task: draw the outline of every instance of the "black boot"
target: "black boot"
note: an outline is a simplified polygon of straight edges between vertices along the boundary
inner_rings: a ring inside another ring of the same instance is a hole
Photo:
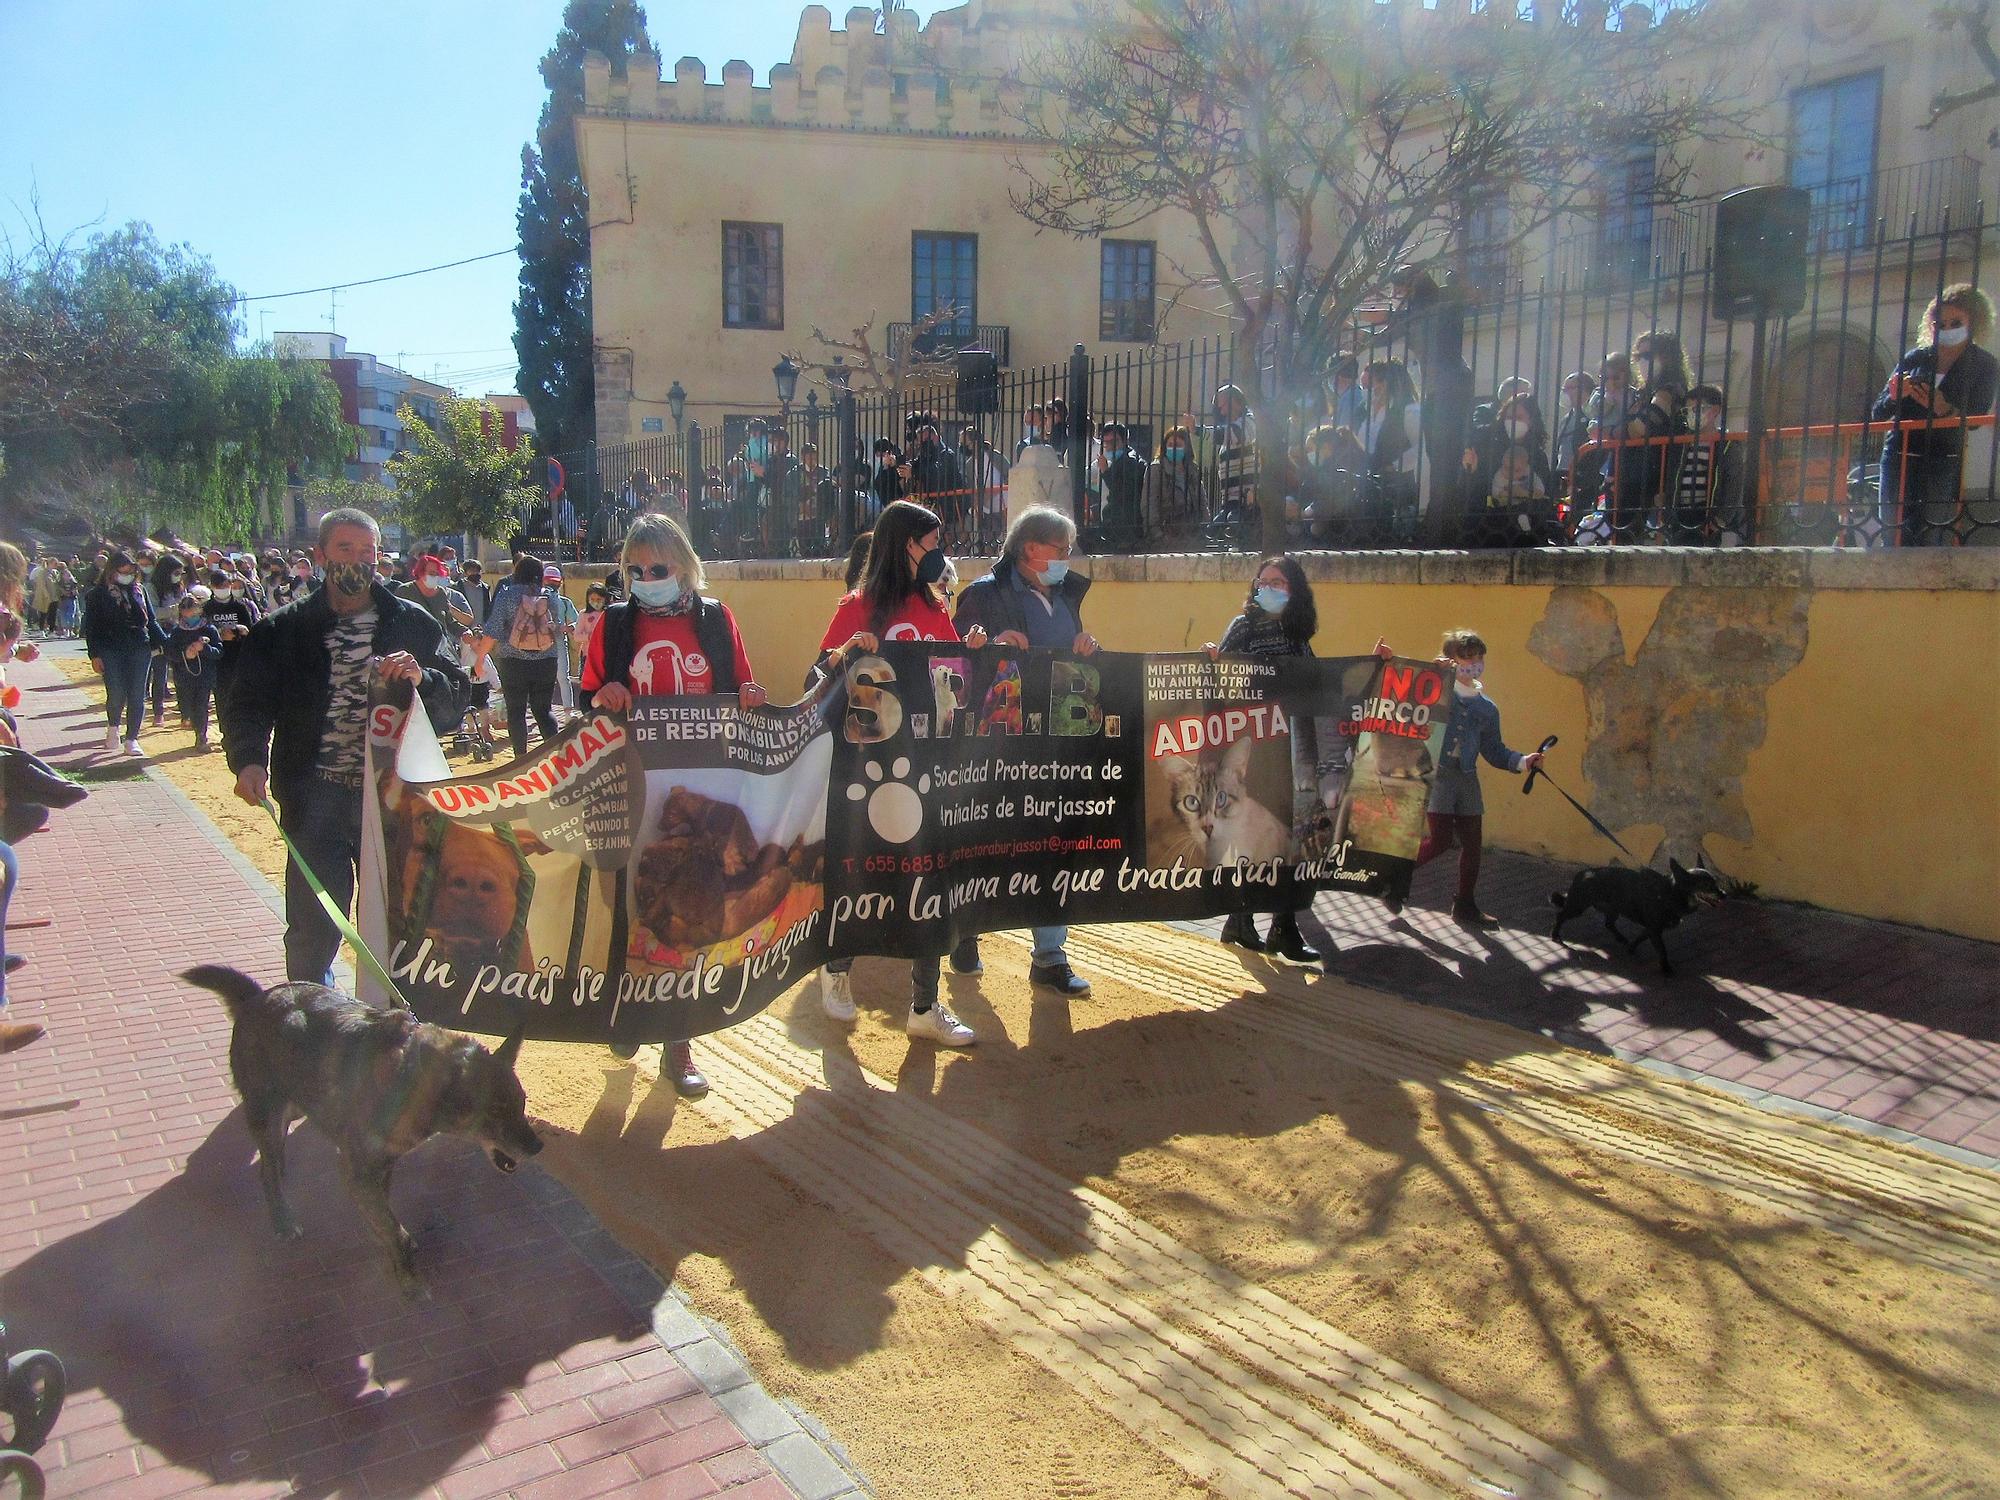
[[[1265,945],[1267,950],[1292,961],[1304,964],[1318,964],[1322,955],[1307,943],[1298,925],[1296,914],[1287,912],[1275,915],[1270,933]]]
[[[1266,951],[1266,942],[1258,936],[1253,915],[1245,913],[1231,914],[1226,920],[1219,935],[1220,942],[1255,952]]]

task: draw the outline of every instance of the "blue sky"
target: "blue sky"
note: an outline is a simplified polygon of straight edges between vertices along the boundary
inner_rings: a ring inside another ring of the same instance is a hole
[[[559,26],[562,0],[433,0],[360,6],[317,0],[0,0],[0,225],[18,242],[32,190],[51,229],[146,219],[165,240],[193,244],[245,295],[284,291],[429,266],[513,246],[521,148],[532,134],[544,95],[537,65]],[[247,305],[246,334],[327,328],[329,316],[358,349],[475,392],[512,389],[511,312],[517,262],[511,256],[376,287]],[[648,5],[650,35],[665,57],[702,56],[715,79],[725,59],[744,57],[764,84],[769,66],[788,57],[803,0],[743,0],[723,6]]]

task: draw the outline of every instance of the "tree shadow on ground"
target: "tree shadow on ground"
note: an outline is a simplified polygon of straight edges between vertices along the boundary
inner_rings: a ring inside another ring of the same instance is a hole
[[[290,1192],[307,1237],[287,1244],[271,1236],[240,1106],[191,1153],[182,1172],[119,1214],[47,1245],[0,1278],[0,1300],[17,1341],[55,1351],[67,1366],[72,1403],[96,1390],[118,1407],[127,1431],[173,1466],[201,1473],[215,1484],[291,1483],[299,1494],[358,1493],[352,1474],[375,1463],[395,1472],[388,1493],[420,1493],[443,1477],[498,1422],[525,1413],[515,1394],[536,1368],[593,1339],[647,1340],[650,1331],[573,1249],[518,1181],[502,1181],[471,1142],[437,1140],[402,1162],[393,1197],[413,1236],[430,1300],[405,1301],[339,1182],[334,1149],[310,1126],[295,1130],[288,1151]]]

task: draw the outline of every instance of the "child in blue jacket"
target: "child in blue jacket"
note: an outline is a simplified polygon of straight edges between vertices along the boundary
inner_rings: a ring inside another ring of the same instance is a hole
[[[1456,845],[1460,851],[1458,888],[1452,909],[1453,920],[1468,929],[1497,925],[1476,905],[1475,888],[1481,863],[1483,804],[1477,769],[1481,757],[1499,768],[1516,774],[1534,769],[1543,759],[1539,753],[1522,753],[1507,748],[1502,737],[1499,709],[1483,691],[1486,644],[1475,631],[1460,629],[1445,633],[1439,664],[1454,669],[1453,702],[1427,808],[1428,831],[1415,860],[1418,868]],[[1391,910],[1400,910],[1401,896],[1390,897]]]
[[[218,667],[223,648],[218,627],[203,613],[209,589],[199,585],[181,599],[169,634],[166,656],[174,674],[177,697],[196,736],[196,750],[204,754],[212,748],[209,736],[210,711],[217,683]]]

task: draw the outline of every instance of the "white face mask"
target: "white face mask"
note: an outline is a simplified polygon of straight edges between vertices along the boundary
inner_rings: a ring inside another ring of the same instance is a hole
[[[1956,327],[1938,330],[1935,342],[1941,347],[1949,348],[1962,346],[1968,342],[1970,337],[1969,327]]]
[[[1516,419],[1507,421],[1504,425],[1507,432],[1512,438],[1519,439],[1524,438],[1530,430],[1530,426],[1528,422]]]

